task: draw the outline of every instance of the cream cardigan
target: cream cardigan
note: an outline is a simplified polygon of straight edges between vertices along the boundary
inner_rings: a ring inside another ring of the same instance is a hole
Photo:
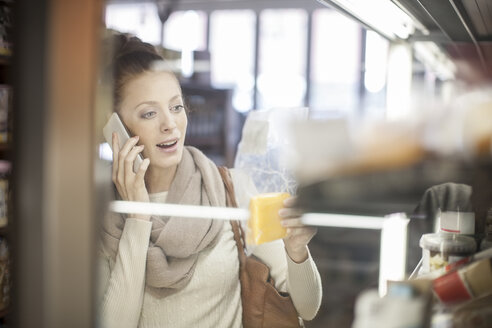
[[[215,247],[202,251],[197,262],[195,272],[188,285],[174,294],[161,299],[145,288],[145,277],[146,257],[151,229],[151,222],[128,218],[120,240],[116,261],[109,257],[101,248],[99,270],[99,295],[98,322],[100,327],[181,327],[185,328],[196,327],[241,327],[242,315],[238,269],[239,264],[236,246],[230,224],[225,224],[219,240]],[[286,254],[282,239],[255,247],[252,252],[271,268],[271,274],[279,290],[288,291],[300,316],[307,321],[315,317],[320,305],[322,295],[321,280],[316,266],[310,255],[305,262],[298,264],[292,261]],[[236,170],[230,170],[236,189],[236,197],[240,207],[248,206],[250,197],[257,193],[249,177]],[[151,201],[161,202],[165,200],[167,193],[151,195]]]

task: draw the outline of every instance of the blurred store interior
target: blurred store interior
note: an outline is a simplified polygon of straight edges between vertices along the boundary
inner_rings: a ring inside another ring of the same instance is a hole
[[[487,211],[492,205],[492,5],[485,0],[244,0],[76,0],[0,0],[1,31],[0,58],[0,153],[2,157],[2,207],[8,210],[0,236],[0,247],[9,247],[5,256],[0,249],[1,270],[9,272],[0,282],[0,327],[96,327],[94,294],[97,217],[107,210],[111,152],[100,133],[110,113],[111,91],[100,84],[99,76],[106,60],[102,39],[113,30],[132,34],[158,47],[169,62],[174,64],[190,109],[187,144],[199,147],[219,165],[246,169],[261,191],[287,191],[298,196],[304,211],[362,218],[351,227],[316,221],[319,229],[309,248],[323,279],[323,303],[315,320],[305,323],[306,327],[378,327],[362,325],[355,311],[358,298],[365,291],[378,289],[382,272],[382,226],[367,228],[367,220],[401,212],[409,220],[405,248],[388,261],[402,263],[399,275],[388,276],[388,280],[408,279],[422,257],[421,234],[436,232],[436,217],[420,217],[414,211],[429,187],[449,182],[473,186],[475,229],[473,235],[478,244],[487,236]],[[422,324],[414,327],[437,327],[437,319],[421,309]],[[492,320],[491,312],[479,314]],[[482,291],[492,294],[490,284]],[[459,207],[441,210],[460,211]]]

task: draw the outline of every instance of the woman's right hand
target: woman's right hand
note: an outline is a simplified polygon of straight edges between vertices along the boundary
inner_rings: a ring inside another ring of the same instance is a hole
[[[142,152],[144,148],[144,145],[136,146],[139,139],[138,136],[133,137],[128,140],[120,150],[118,136],[115,132],[112,136],[113,156],[113,160],[112,179],[120,195],[123,200],[141,202],[149,202],[149,196],[145,184],[144,177],[150,162],[149,158],[144,159],[137,172],[133,171],[134,162],[138,154]],[[137,218],[146,220],[150,219],[150,215],[136,214],[128,214],[128,217]]]

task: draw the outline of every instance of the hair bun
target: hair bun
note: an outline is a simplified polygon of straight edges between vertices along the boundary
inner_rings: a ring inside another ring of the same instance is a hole
[[[111,38],[111,44],[113,56],[114,60],[115,59],[123,53],[124,53],[124,49],[126,44],[127,44],[129,37],[127,34],[113,34]]]
[[[122,98],[123,87],[131,78],[150,70],[157,61],[163,61],[163,57],[158,52],[154,46],[148,43],[144,42],[136,36],[111,30],[108,30],[109,36],[104,39],[103,46],[103,64],[105,68],[103,74],[104,82],[114,83],[114,100],[115,108],[117,108]]]
[[[139,38],[133,35],[121,33],[113,35],[112,48],[113,46],[113,58],[115,61],[119,58],[131,53],[145,53],[159,56],[154,46],[148,43],[144,42]]]

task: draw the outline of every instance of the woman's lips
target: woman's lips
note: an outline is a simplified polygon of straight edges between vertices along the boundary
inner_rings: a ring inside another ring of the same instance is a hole
[[[161,143],[156,145],[159,150],[160,151],[168,153],[176,151],[178,147],[178,139],[173,140],[175,141],[169,141]]]

